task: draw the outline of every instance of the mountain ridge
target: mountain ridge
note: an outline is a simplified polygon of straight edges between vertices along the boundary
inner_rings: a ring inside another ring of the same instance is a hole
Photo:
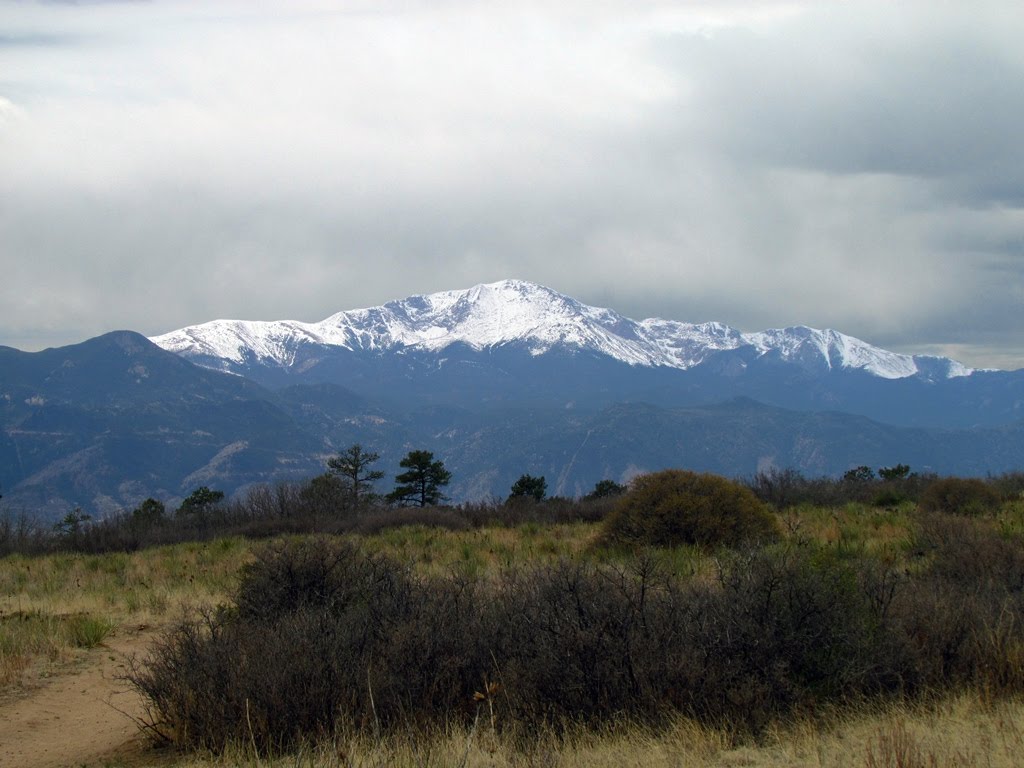
[[[375,307],[338,312],[319,322],[217,320],[150,337],[155,344],[206,366],[238,372],[251,364],[288,369],[304,364],[303,349],[332,348],[354,353],[408,351],[438,353],[458,343],[478,352],[508,346],[522,347],[535,357],[555,351],[590,352],[635,367],[689,370],[699,367],[719,352],[750,352],[755,358],[772,357],[797,366],[861,371],[880,378],[897,379],[917,376],[927,380],[967,377],[977,371],[949,358],[890,352],[838,331],[800,326],[745,333],[719,322],[693,323],[655,318],[636,321],[609,309],[590,306],[544,286],[526,281],[510,279],[459,290],[412,296]]]

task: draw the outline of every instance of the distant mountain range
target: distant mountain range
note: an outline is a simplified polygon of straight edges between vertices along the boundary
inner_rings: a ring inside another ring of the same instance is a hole
[[[124,330],[68,347],[29,353],[0,346],[0,505],[57,515],[74,505],[99,514],[130,507],[148,495],[175,502],[200,484],[234,492],[252,483],[310,476],[323,470],[325,457],[358,441],[382,454],[380,465],[390,476],[410,448],[432,449],[454,473],[450,494],[457,500],[503,495],[523,472],[546,475],[551,492],[572,496],[588,491],[601,478],[624,480],[637,473],[674,465],[743,476],[768,466],[795,467],[811,474],[839,473],[853,465],[909,463],[916,469],[973,474],[1024,468],[1024,373],[971,369],[946,358],[895,354],[834,331],[799,327],[745,334],[720,323],[692,324],[666,320],[632,320],[531,283],[511,280],[342,312],[319,323],[217,321],[148,339]]]
[[[656,319],[634,321],[607,309],[591,307],[543,286],[519,280],[508,280],[467,289],[412,297],[373,308],[341,312],[313,325],[291,321],[259,322],[221,320],[179,330],[151,339],[160,347],[217,368],[247,375],[259,368],[309,377],[324,360],[338,354],[427,353],[442,355],[451,347],[464,347],[477,352],[511,347],[538,357],[553,353],[590,354],[635,367],[689,370],[702,366],[722,352],[740,352],[740,359],[770,358],[814,371],[837,369],[864,372],[883,379],[921,377],[929,380],[970,376],[974,371],[946,358],[902,355],[886,351],[835,331],[798,327],[745,334],[718,322],[696,324]]]
[[[693,324],[660,319],[632,320],[607,309],[588,306],[543,286],[515,279],[466,289],[412,297],[373,308],[338,313],[317,324],[220,320],[154,337],[152,342],[201,366],[238,374],[271,388],[304,383],[333,383],[390,403],[425,402],[456,405],[561,405],[592,408],[623,402],[645,402],[670,407],[699,405],[739,396],[797,410],[840,410],[899,425],[951,427],[993,426],[1024,418],[1024,373],[971,369],[945,357],[896,354],[835,331],[799,327],[744,333],[720,323]]]

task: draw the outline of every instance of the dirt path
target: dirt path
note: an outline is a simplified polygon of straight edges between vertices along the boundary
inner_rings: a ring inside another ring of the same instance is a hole
[[[124,672],[127,657],[144,651],[154,634],[151,629],[122,627],[101,646],[86,652],[85,659],[38,687],[0,705],[0,765],[4,768],[60,768],[96,765],[139,765],[145,746],[138,729],[128,715],[142,715],[142,704],[137,694],[116,678]]]

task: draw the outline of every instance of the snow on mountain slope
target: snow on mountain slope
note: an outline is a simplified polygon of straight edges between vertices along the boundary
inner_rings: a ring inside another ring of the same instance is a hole
[[[829,368],[860,368],[882,378],[897,379],[914,375],[918,372],[916,364],[911,356],[894,353],[874,347],[858,339],[830,330],[820,330],[799,326],[782,329],[774,329],[746,335],[746,339],[762,354],[777,353],[783,360],[796,361],[811,359],[822,359]]]
[[[464,343],[476,350],[512,343],[524,343],[532,354],[539,355],[558,345],[597,350],[630,364],[655,365],[659,363],[638,341],[634,323],[608,310],[590,307],[549,289],[530,283],[509,280],[458,291],[449,291],[392,302],[382,307],[338,313],[318,324],[325,342],[360,349],[387,349],[409,346],[436,352],[454,343]]]
[[[610,310],[589,306],[548,288],[527,281],[507,280],[462,290],[446,291],[387,303],[383,306],[340,312],[318,323],[219,320],[153,337],[152,341],[165,349],[190,358],[219,359],[227,365],[253,362],[288,367],[296,361],[296,352],[304,345],[319,345],[357,351],[386,351],[404,349],[440,351],[457,342],[478,350],[513,344],[522,346],[535,356],[557,349],[592,351],[635,366],[689,369],[699,365],[717,352],[750,347],[757,356],[775,355],[784,362],[835,369],[859,369],[881,378],[896,379],[920,374],[930,378],[969,376],[972,370],[946,358],[918,357],[889,352],[835,331],[799,327],[744,333],[720,323],[689,323],[658,319],[634,321]]]

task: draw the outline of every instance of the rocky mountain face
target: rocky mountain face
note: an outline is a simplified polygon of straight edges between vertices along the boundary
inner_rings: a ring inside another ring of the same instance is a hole
[[[408,449],[431,449],[455,475],[449,493],[455,501],[504,495],[520,473],[544,474],[551,493],[574,495],[588,492],[599,479],[627,480],[637,473],[675,466],[742,476],[770,466],[796,468],[813,475],[839,473],[852,466],[910,463],[915,469],[974,475],[1024,467],[1024,372],[973,370],[943,358],[894,354],[834,331],[798,327],[745,334],[719,323],[694,324],[654,319],[636,321],[522,281],[506,281],[339,313],[320,323],[217,321],[148,339],[126,331],[35,354],[0,347],[0,509],[56,517],[77,505],[96,515],[129,508],[151,495],[173,504],[201,484],[236,493],[254,483],[304,478],[323,471],[327,456],[358,441],[378,452],[389,480]]]

